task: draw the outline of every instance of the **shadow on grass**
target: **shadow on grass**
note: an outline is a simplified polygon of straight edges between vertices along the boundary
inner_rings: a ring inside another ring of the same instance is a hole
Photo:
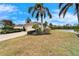
[[[29,35],[34,36],[40,36],[47,35],[51,35],[51,33],[43,33],[41,34],[27,34],[29,37]]]
[[[77,37],[79,37],[79,34],[76,34]]]
[[[48,32],[40,32],[42,31],[38,32],[35,30],[33,31],[29,31],[28,30],[27,35],[37,36],[42,35],[50,35],[52,33]]]

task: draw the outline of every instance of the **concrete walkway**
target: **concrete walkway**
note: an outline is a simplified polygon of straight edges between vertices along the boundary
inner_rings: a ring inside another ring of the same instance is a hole
[[[77,34],[79,34],[79,32],[77,32],[73,30],[64,30],[62,29],[58,31],[60,31],[69,32]]]
[[[14,38],[22,36],[27,34],[27,32],[19,32],[17,33],[6,34],[0,34],[0,41],[2,41]]]

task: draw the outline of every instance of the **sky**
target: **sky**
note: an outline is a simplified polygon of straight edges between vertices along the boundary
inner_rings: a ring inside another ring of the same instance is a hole
[[[35,5],[35,3],[0,3],[0,20],[7,19],[11,20],[14,22],[12,23],[19,24],[25,24],[26,20],[28,17],[31,18],[32,21],[35,22],[37,21],[34,17],[30,16],[32,15],[28,13],[28,8]],[[44,3],[44,6],[49,8],[50,11],[52,15],[52,19],[49,19],[47,16],[44,20],[44,22],[47,21],[49,23],[51,23],[55,25],[64,25],[69,24],[73,25],[78,23],[77,16],[73,14],[75,13],[73,13],[75,8],[74,6],[70,8],[66,14],[65,18],[61,17],[63,16],[59,17],[58,15],[60,10],[59,11],[58,5],[60,4],[56,3]],[[39,21],[40,23],[40,20]]]

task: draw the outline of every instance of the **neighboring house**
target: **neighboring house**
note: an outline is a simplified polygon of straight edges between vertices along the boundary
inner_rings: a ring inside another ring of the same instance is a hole
[[[4,24],[1,20],[0,23],[0,31],[4,26]]]
[[[20,24],[18,25],[14,25],[14,29],[23,29],[24,25]]]
[[[12,20],[4,19],[1,21],[5,23],[3,24],[6,25],[14,26],[14,22],[13,24]]]

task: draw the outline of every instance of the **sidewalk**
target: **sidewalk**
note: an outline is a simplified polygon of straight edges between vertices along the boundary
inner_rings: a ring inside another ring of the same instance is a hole
[[[17,33],[6,34],[0,34],[0,41],[2,41],[14,38],[25,35],[28,33],[26,32],[19,32]]]

